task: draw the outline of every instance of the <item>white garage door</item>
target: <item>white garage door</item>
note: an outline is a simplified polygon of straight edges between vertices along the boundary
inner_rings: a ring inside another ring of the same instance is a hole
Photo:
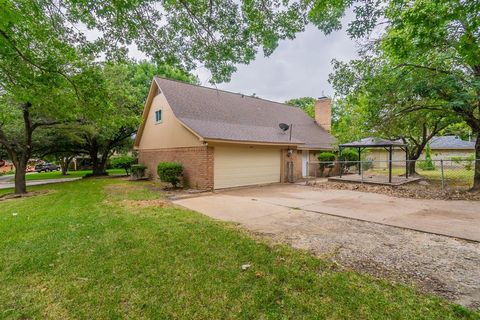
[[[280,182],[280,172],[281,154],[280,149],[257,146],[252,147],[246,146],[215,146],[214,151],[214,189],[260,184]]]

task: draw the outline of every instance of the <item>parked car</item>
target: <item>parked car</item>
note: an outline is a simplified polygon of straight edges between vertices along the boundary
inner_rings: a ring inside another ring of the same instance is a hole
[[[60,169],[60,167],[54,164],[50,163],[45,163],[43,164],[39,164],[35,166],[35,171],[38,172],[42,172],[59,171]]]

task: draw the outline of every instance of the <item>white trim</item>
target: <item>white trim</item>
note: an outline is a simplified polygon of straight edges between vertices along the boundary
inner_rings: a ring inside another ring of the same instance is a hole
[[[302,176],[303,178],[307,177],[308,173],[309,154],[309,150],[302,150]]]

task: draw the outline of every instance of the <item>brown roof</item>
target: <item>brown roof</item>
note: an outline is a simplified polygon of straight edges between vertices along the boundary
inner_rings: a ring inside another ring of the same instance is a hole
[[[331,149],[334,138],[300,109],[280,103],[219,90],[156,77],[155,79],[166,98],[176,117],[188,127],[206,140],[211,139],[239,141],[249,141],[269,143],[288,143],[297,144],[314,149]],[[279,123],[293,124],[291,141],[288,131],[284,133],[279,127]]]

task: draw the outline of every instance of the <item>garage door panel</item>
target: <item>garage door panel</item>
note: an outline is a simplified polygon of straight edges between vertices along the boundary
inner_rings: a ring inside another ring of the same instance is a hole
[[[275,148],[232,146],[225,146],[215,147],[214,154],[214,185],[216,189],[223,188],[249,185],[280,182],[280,150]]]

